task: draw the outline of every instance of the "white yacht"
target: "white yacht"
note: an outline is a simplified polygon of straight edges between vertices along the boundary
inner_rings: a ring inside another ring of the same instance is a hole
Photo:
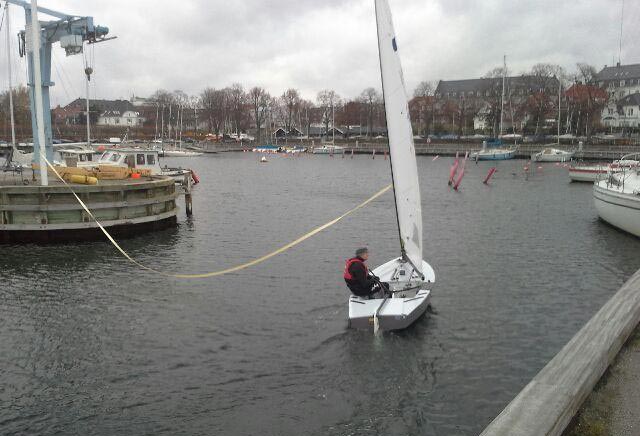
[[[565,151],[560,149],[554,148],[549,148],[544,149],[537,153],[532,156],[532,160],[536,162],[569,162],[574,155],[574,152]]]
[[[190,175],[192,183],[196,184],[200,181],[193,170],[179,167],[173,168],[167,166],[161,167],[158,154],[158,150],[138,149],[113,149],[105,151],[93,165],[86,166],[114,166],[150,170],[152,175],[162,175],[172,177],[178,183],[184,182],[185,176]]]
[[[587,182],[591,183],[604,178],[607,174],[612,173],[620,172],[628,169],[640,167],[640,161],[632,159],[623,159],[608,163],[577,163],[569,167],[569,176],[571,181],[580,182]]]
[[[600,218],[610,224],[640,238],[640,169],[636,166],[629,168],[624,168],[619,171],[612,171],[602,180],[595,182],[593,193],[595,207]],[[622,161],[640,157],[640,153],[623,157]]]
[[[324,145],[320,147],[314,147],[312,153],[315,154],[343,154],[344,152],[344,147],[333,145]]]

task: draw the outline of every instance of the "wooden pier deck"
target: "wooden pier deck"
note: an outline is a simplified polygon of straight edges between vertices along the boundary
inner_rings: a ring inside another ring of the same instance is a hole
[[[534,378],[481,434],[481,436],[560,436],[578,411],[582,404],[640,322],[640,270],[629,280],[623,286]]]

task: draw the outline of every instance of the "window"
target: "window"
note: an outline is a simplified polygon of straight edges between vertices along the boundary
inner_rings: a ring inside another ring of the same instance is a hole
[[[147,157],[147,165],[155,165],[155,155],[153,154],[148,154]]]
[[[85,157],[87,157],[87,161],[92,161],[93,155],[91,154],[89,154]]]
[[[145,165],[145,155],[143,154],[137,154],[136,157],[136,165]]]
[[[633,115],[633,108],[629,108],[628,111],[628,115],[631,116]]]
[[[119,160],[120,156],[118,153],[114,153],[110,158],[111,161],[113,162],[117,162]]]
[[[79,154],[79,161],[83,162],[86,161],[86,155],[83,154]]]
[[[118,118],[115,119],[115,124],[119,124],[120,123],[120,119]]]

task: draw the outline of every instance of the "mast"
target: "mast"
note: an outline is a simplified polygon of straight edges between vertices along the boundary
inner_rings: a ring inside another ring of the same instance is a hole
[[[10,19],[9,2],[5,3],[6,27],[6,36],[7,58],[7,66],[9,82],[9,104],[10,108],[11,130],[12,145],[16,147],[15,128],[14,110],[13,103],[13,99],[12,92],[13,94],[12,79],[11,50],[10,45]]]
[[[41,27],[38,18],[38,11],[37,0],[32,0],[30,9],[31,21],[31,36],[31,46],[33,61],[34,92],[35,98],[35,118],[37,131],[37,135],[34,134],[34,139],[38,145],[39,155],[39,162],[40,180],[42,186],[48,186],[48,171],[46,161],[46,151],[45,146],[46,142],[45,133],[43,99],[41,61],[40,57],[41,33]]]
[[[91,67],[87,66],[84,71],[85,71],[86,77],[86,121],[87,139],[87,147],[91,147],[90,130],[90,104],[89,106],[90,100],[90,76],[93,71]]]
[[[335,104],[332,99],[332,145],[335,146]]]
[[[164,140],[164,111],[165,113],[164,102],[162,105],[161,123],[161,127],[160,136],[161,144],[163,144]]]
[[[619,52],[618,63],[620,66],[621,62],[621,55],[622,43],[623,27],[624,7],[625,2],[626,1],[622,0],[622,7],[621,14],[620,27],[619,48]]]
[[[504,55],[503,62],[504,67],[503,68],[502,92],[501,99],[501,103],[500,124],[500,129],[498,137],[500,138],[502,136],[503,128],[503,123],[504,101],[505,93],[506,71],[506,55]]]
[[[558,112],[557,133],[557,145],[560,146],[560,133],[561,113],[561,89],[562,89],[560,77],[558,77]]]
[[[159,105],[156,101],[156,109],[155,128],[155,132],[154,139],[157,140],[158,138],[158,123],[159,109]]]

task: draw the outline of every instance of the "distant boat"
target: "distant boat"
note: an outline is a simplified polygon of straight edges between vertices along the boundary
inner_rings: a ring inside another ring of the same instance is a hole
[[[164,157],[193,157],[202,156],[203,154],[202,152],[188,151],[184,150],[164,149],[163,154]]]
[[[253,152],[266,153],[277,153],[282,151],[282,147],[277,146],[273,145],[261,145],[263,146],[259,146],[252,149]]]
[[[344,147],[333,145],[324,145],[322,146],[313,148],[313,154],[343,154],[345,149],[344,148]]]
[[[504,147],[500,139],[493,141],[484,141],[482,150],[470,153],[470,159],[478,161],[481,160],[504,160],[513,159],[515,155],[516,149]]]
[[[573,156],[574,156],[574,152],[570,152],[562,150],[555,148],[546,148],[541,151],[537,153],[532,156],[532,160],[536,162],[565,162],[570,161]]]
[[[632,168],[640,168],[640,161],[632,159],[623,159],[608,163],[577,163],[569,167],[569,174],[571,181],[580,182],[590,182],[592,183],[605,177],[607,174],[619,172]]]
[[[617,172],[610,172],[607,177],[594,183],[593,194],[595,207],[600,218],[612,225],[636,236],[640,238],[640,197],[637,192],[640,192],[640,175],[638,167],[625,168]],[[622,161],[634,158],[633,160],[640,158],[640,153],[625,156]]]
[[[349,326],[356,328],[370,328],[386,330],[394,330],[403,329],[409,326],[424,314],[430,303],[431,288],[436,279],[433,268],[423,260],[422,243],[422,218],[419,182],[411,122],[409,117],[407,93],[404,83],[396,39],[389,7],[387,0],[375,0],[378,32],[378,42],[385,108],[389,137],[390,156],[399,238],[400,257],[391,260],[373,270],[382,282],[388,283],[391,294],[383,298],[367,299],[352,295],[349,300]]]
[[[570,166],[568,170],[571,181],[578,182],[588,182],[592,183],[608,173],[609,163],[585,164],[583,163]]]

